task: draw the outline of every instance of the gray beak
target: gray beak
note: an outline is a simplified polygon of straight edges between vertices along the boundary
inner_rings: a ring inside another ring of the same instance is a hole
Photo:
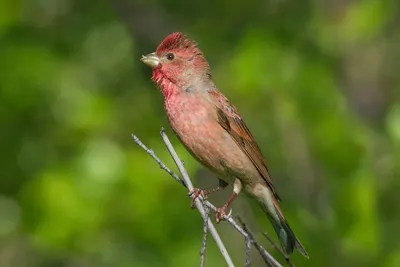
[[[160,60],[158,56],[154,53],[152,53],[145,56],[142,56],[141,61],[148,66],[152,68],[159,66],[160,62]]]

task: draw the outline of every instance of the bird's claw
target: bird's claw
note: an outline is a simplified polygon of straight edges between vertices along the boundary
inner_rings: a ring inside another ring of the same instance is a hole
[[[230,217],[232,213],[232,209],[230,209],[229,214],[228,212],[227,217]]]
[[[192,199],[191,202],[191,208],[194,209],[195,207],[195,203],[196,199],[200,196],[204,199],[206,199],[206,195],[203,190],[202,190],[198,188],[194,188],[193,190],[189,192],[188,196]]]
[[[227,215],[226,212],[227,206],[224,206],[220,208],[216,208],[218,209],[216,210],[214,215],[215,215],[216,222],[218,223],[225,219],[225,216],[230,216],[232,211],[231,209]]]

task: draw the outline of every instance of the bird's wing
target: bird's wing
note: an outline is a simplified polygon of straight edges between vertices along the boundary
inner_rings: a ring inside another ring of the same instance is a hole
[[[277,199],[280,200],[268,171],[265,161],[261,152],[251,133],[235,107],[231,104],[227,98],[218,91],[209,91],[217,108],[217,112],[219,123],[230,135],[241,149],[249,158],[252,162],[269,187]]]

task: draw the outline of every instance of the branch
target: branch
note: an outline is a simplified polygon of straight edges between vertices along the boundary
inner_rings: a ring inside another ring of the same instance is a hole
[[[162,128],[160,133],[163,140],[167,147],[167,148],[171,155],[181,174],[183,178],[189,192],[193,191],[194,187],[182,162],[179,158],[177,154],[167,136],[165,132],[164,128]],[[234,266],[234,265],[215,227],[208,217],[208,228],[226,262],[230,266]],[[197,208],[204,220],[206,220],[206,216],[205,211],[202,204],[202,200],[196,197],[195,202],[196,208]]]
[[[180,178],[173,172],[157,157],[153,151],[154,150],[149,149],[140,141],[136,135],[132,134],[131,135],[131,136],[134,142],[148,153],[159,165],[159,167],[168,173],[178,182],[186,188],[188,188],[187,187],[184,181]]]
[[[205,211],[206,215],[204,219],[203,231],[203,235],[202,246],[200,253],[201,258],[201,262],[200,266],[203,267],[205,266],[205,257],[207,240],[208,226],[208,220],[210,212],[210,210],[208,207],[204,206]]]
[[[182,162],[179,158],[174,149],[165,132],[164,128],[162,128],[160,134],[167,148],[179,170],[184,180],[180,178],[173,172],[156,156],[154,152],[143,144],[135,134],[131,134],[133,141],[144,150],[157,162],[161,169],[162,169],[172,176],[174,179],[191,192],[194,188],[192,183]],[[233,226],[244,238],[246,242],[246,262],[250,263],[250,256],[249,244],[253,244],[255,248],[259,251],[264,260],[269,266],[278,267],[284,267],[275,259],[257,242],[252,234],[242,227],[230,216],[224,216],[224,220]],[[208,229],[218,246],[228,266],[234,266],[234,265],[226,249],[213,224],[206,213],[204,207],[208,208],[211,210],[216,211],[217,209],[214,205],[199,196],[194,203],[202,216],[204,221],[207,222]],[[203,229],[203,244],[201,252],[201,257],[204,257],[202,253],[205,252],[206,233]],[[202,263],[205,259],[201,259]]]
[[[237,218],[239,222],[242,226],[244,230],[248,235],[248,239],[251,240],[254,246],[262,257],[265,263],[269,266],[276,266],[276,264],[277,264],[281,265],[266,251],[266,249],[257,242],[252,232],[250,232],[245,223],[241,218],[240,216],[237,216]]]
[[[250,238],[246,238],[246,256],[245,267],[250,267],[251,265],[251,242]]]

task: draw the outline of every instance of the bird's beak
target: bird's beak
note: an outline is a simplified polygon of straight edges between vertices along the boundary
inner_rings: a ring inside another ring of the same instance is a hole
[[[160,63],[160,59],[159,58],[155,53],[152,53],[145,56],[142,56],[141,61],[148,66],[152,68],[158,67]]]

